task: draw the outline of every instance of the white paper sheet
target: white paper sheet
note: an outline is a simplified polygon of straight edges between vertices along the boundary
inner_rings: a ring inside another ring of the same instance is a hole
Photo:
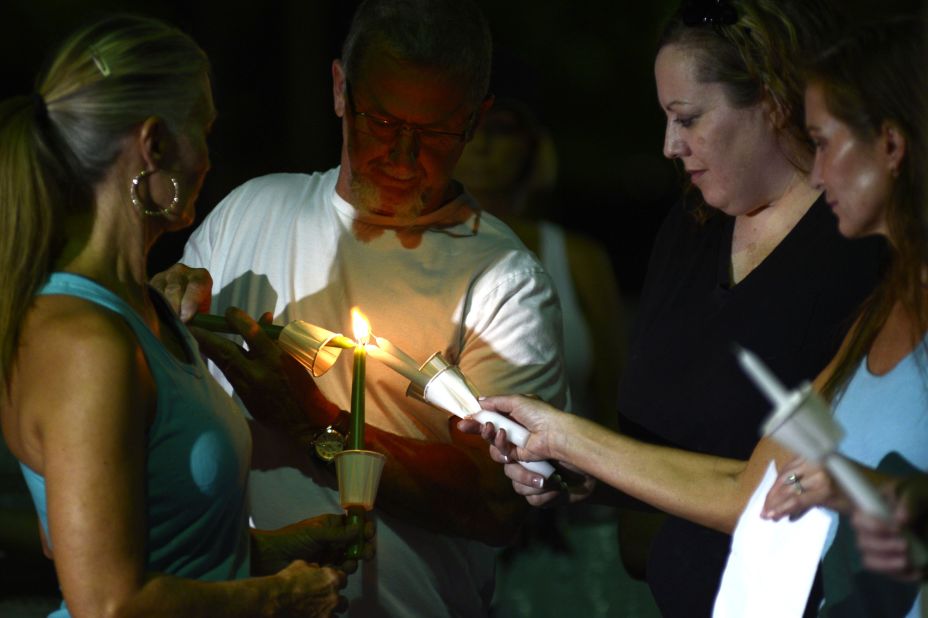
[[[760,514],[765,498],[777,477],[775,465],[771,460],[763,479],[755,491],[740,518],[733,535],[732,546],[714,607],[713,618],[780,618],[801,617],[812,585],[831,520],[828,514],[821,509],[812,509],[801,518],[792,522],[787,518],[777,522],[761,519]]]

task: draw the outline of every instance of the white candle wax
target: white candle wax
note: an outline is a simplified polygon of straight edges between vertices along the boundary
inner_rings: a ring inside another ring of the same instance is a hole
[[[415,370],[418,370],[419,364],[411,357],[385,338],[374,335],[373,338],[378,347],[393,357]]]
[[[415,383],[424,388],[426,381],[425,377],[415,366],[411,366],[386,351],[378,346],[369,343],[365,347],[369,356],[383,363],[410,381]]]
[[[758,387],[767,397],[776,409],[789,399],[789,394],[779,381],[767,368],[756,355],[742,347],[736,345],[737,357],[741,366]]]
[[[887,522],[892,522],[893,515],[886,502],[874,486],[847,460],[836,454],[826,457],[825,464],[829,471],[855,504],[867,514]]]

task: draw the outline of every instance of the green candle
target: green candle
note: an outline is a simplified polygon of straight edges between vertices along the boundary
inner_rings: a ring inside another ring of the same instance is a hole
[[[356,306],[351,311],[355,344],[353,355],[353,372],[351,402],[351,429],[349,437],[349,447],[354,450],[365,450],[364,434],[365,424],[365,369],[367,352],[366,347],[370,337],[370,326],[368,321]],[[361,525],[358,541],[347,549],[347,557],[360,560],[364,543],[364,534],[363,529],[365,520],[364,509],[357,506],[352,506],[347,509],[348,523]]]
[[[239,334],[231,328],[224,316],[218,315],[197,313],[189,322],[189,325],[213,332],[232,334]],[[271,324],[260,324],[259,327],[266,335],[272,339],[278,339],[281,331],[285,328],[280,326]]]
[[[369,338],[370,328],[369,323],[366,318],[355,306],[351,311],[355,339],[352,388],[351,399],[351,411],[352,427],[349,438],[350,448],[357,450],[363,450],[365,446],[364,436],[365,420],[365,371],[367,351],[365,347]]]
[[[350,448],[357,450],[364,450],[365,404],[365,394],[364,389],[365,379],[366,349],[364,345],[357,345],[354,349],[353,357],[354,361],[351,400],[351,408],[352,428],[350,434]]]

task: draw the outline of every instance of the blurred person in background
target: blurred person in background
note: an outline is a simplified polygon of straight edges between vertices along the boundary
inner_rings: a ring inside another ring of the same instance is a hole
[[[594,238],[565,228],[552,219],[571,215],[568,208],[554,197],[559,164],[554,139],[527,104],[517,98],[497,96],[460,157],[453,174],[487,211],[502,219],[538,258],[552,278],[557,291],[563,317],[564,359],[571,393],[572,411],[614,429],[617,423],[616,406],[621,369],[626,353],[626,313],[607,248]],[[602,539],[615,539],[615,509],[583,502],[566,509],[538,509],[531,511],[517,541],[502,552],[498,580],[504,586],[497,593],[497,608],[518,607],[520,611],[544,611],[545,598],[536,592],[554,583],[583,585],[589,597],[610,598],[617,595],[612,567],[601,547]],[[535,563],[546,548],[554,551],[559,567],[539,576]],[[575,566],[567,569],[566,560]]]
[[[484,209],[502,219],[539,258],[554,281],[563,314],[564,351],[574,413],[590,418],[608,427],[616,427],[617,385],[625,355],[625,331],[627,327],[621,297],[608,252],[602,244],[588,236],[573,232],[550,220],[564,209],[564,205],[555,202],[554,194],[557,172],[557,154],[553,138],[525,103],[512,98],[497,98],[464,150],[455,168],[454,177],[467,187]]]

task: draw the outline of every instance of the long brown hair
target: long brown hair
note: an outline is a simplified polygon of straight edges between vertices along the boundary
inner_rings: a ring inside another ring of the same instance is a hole
[[[897,302],[914,324],[913,344],[917,344],[928,329],[928,314],[924,299],[924,270],[928,260],[928,240],[924,224],[928,202],[928,129],[925,116],[928,108],[928,72],[925,67],[925,34],[920,20],[913,17],[899,17],[879,23],[870,23],[848,35],[814,61],[808,71],[808,81],[822,86],[828,111],[849,127],[858,139],[872,142],[879,134],[885,123],[892,123],[905,137],[906,149],[885,213],[892,254],[889,270],[883,281],[866,302],[835,369],[823,388],[823,393],[831,399],[839,394],[866,353]]]

